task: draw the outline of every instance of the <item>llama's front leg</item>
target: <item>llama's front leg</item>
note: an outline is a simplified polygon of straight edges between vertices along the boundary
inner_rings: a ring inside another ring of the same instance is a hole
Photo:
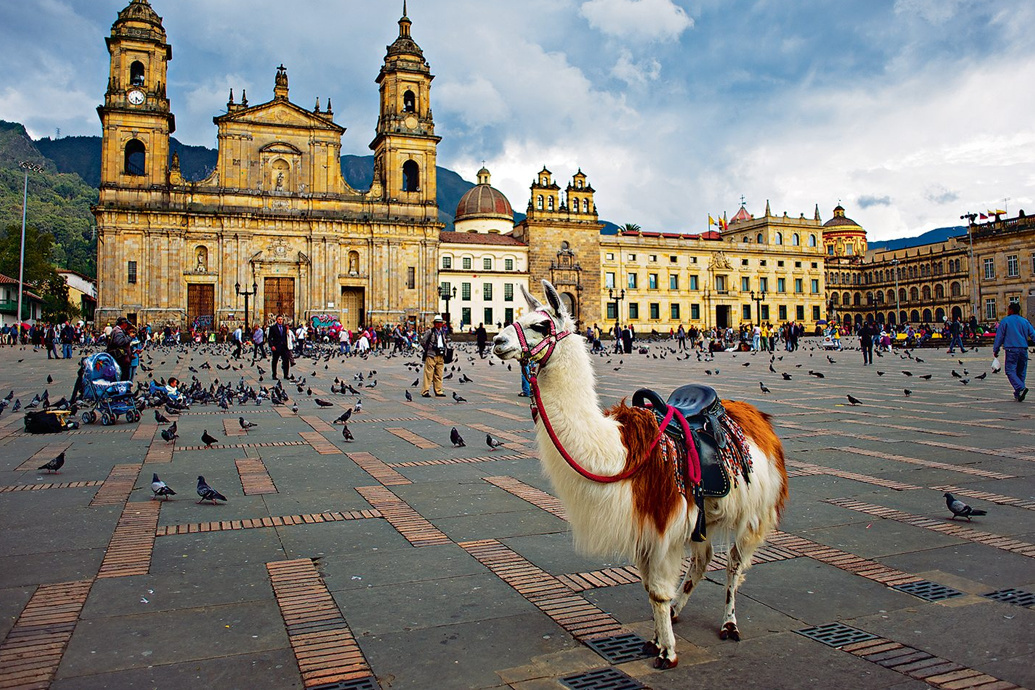
[[[677,549],[671,548],[661,555],[645,556],[638,559],[637,565],[640,571],[643,583],[649,597],[653,613],[655,637],[643,647],[646,652],[655,655],[654,667],[663,670],[675,667],[678,663],[671,617],[672,603],[675,593],[675,583],[679,575],[682,558],[682,543]]]
[[[726,570],[727,574],[725,608],[723,623],[719,633],[720,640],[731,639],[735,641],[740,641],[740,634],[737,624],[735,609],[736,592],[744,579],[744,573],[750,566],[752,556],[759,543],[742,544],[738,542],[730,548]]]
[[[710,539],[703,542],[691,542],[692,561],[680,585],[677,597],[671,608],[671,617],[673,622],[677,622],[680,613],[686,604],[692,592],[704,575],[707,567],[713,556],[713,547]]]

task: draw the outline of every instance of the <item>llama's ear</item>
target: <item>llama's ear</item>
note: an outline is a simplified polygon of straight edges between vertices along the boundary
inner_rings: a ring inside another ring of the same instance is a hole
[[[544,290],[545,296],[551,308],[558,319],[562,320],[567,317],[567,313],[559,294],[554,286],[547,280],[543,278],[542,283]]]
[[[528,305],[530,312],[539,309],[543,306],[541,302],[529,292],[524,283],[519,283],[520,289]]]

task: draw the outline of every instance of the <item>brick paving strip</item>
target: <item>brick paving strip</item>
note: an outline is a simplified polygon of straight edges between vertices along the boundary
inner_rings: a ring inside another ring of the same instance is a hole
[[[223,428],[223,434],[228,437],[238,437],[247,436],[247,431],[240,427],[239,421],[235,418],[227,418],[222,420]]]
[[[110,578],[147,574],[149,571],[155,536],[162,501],[153,500],[144,502],[129,502],[124,508],[108,546],[97,576],[99,578]]]
[[[387,463],[387,467],[416,467],[449,465],[511,460],[516,460],[534,458],[534,456],[519,454],[511,455],[499,454],[465,458],[451,458],[421,461],[408,461]]]
[[[976,468],[920,459],[906,456],[892,454],[850,446],[838,449],[848,453],[862,455],[931,468],[943,469],[970,475],[993,479],[1007,479],[1016,478],[1012,475]]]
[[[541,569],[501,543],[493,539],[458,543],[461,547],[519,593],[523,597],[538,608],[577,640],[584,641],[600,637],[607,637],[626,632],[618,621],[588,601],[559,579]]]
[[[850,499],[825,499],[824,502],[866,514],[888,519],[937,532],[969,541],[979,543],[1002,550],[1020,554],[1035,559],[1035,545],[1004,536],[977,530],[946,518],[933,518],[927,517]]]
[[[368,680],[373,687],[379,687],[370,667],[333,598],[310,558],[266,563],[273,589],[302,678],[304,686],[368,687],[360,681]]]
[[[299,418],[311,427],[314,432],[330,432],[335,430],[333,426],[319,417],[308,415],[299,415]]]
[[[515,432],[509,432],[485,425],[481,424],[468,424],[467,427],[493,435],[498,440],[502,440],[514,443],[523,444],[529,443],[530,439],[520,435]],[[532,433],[532,430],[519,432],[524,434]]]
[[[780,531],[773,531],[766,542],[769,547],[785,550],[832,566],[889,587],[921,581],[921,577],[891,568],[876,561],[863,558],[849,552],[812,541],[799,536]]]
[[[135,486],[142,464],[117,464],[112,469],[91,502],[90,507],[114,505],[121,505],[127,501],[130,493]]]
[[[229,411],[225,411],[221,409],[217,410],[191,411],[183,411],[178,416],[222,415],[233,414],[239,411],[243,414],[243,409],[248,409],[248,415],[270,413],[276,410],[264,409],[253,406],[247,408],[243,407],[239,407]]]
[[[0,688],[18,688],[24,690],[48,688],[57,669],[93,583],[89,580],[45,585],[39,586],[26,605],[0,647]]]
[[[1021,499],[1004,495],[959,487],[951,485],[930,486],[931,489],[939,491],[948,492],[969,498],[975,498],[987,501],[1001,505],[1005,505],[1017,507],[1029,510],[1035,510],[1035,500],[1029,499]]]
[[[249,519],[214,521],[160,526],[155,529],[155,536],[158,537],[209,532],[269,528],[276,527],[379,518],[383,517],[379,510],[361,510],[357,511],[339,512],[335,511],[322,513],[278,516]]]
[[[449,538],[435,527],[414,509],[384,486],[372,486],[368,487],[357,487],[356,491],[376,510],[406,539],[415,547],[433,546],[452,543]]]
[[[299,435],[303,438],[305,443],[309,444],[319,455],[342,454],[344,452],[329,441],[319,431],[311,431],[309,432],[299,432]]]
[[[276,442],[266,442],[235,444],[226,444],[218,443],[211,446],[200,445],[190,446],[175,446],[174,450],[178,452],[185,451],[201,451],[217,449],[240,449],[257,448],[278,447],[301,446],[307,445],[307,441],[280,441]]]
[[[803,470],[812,475],[820,474],[838,477],[875,485],[895,490],[918,490],[922,487],[892,480],[884,479],[850,471],[841,470],[788,459],[787,465],[796,469]]]
[[[258,458],[237,459],[235,462],[245,495],[254,495],[279,493],[262,460]]]
[[[916,443],[929,446],[942,448],[969,453],[975,453],[1004,458],[1031,461],[1035,461],[1035,453],[1025,452],[1018,452],[1007,448],[1003,449],[995,449],[961,445],[934,441],[925,441],[917,440]]]
[[[137,424],[136,428],[133,430],[133,434],[130,440],[137,441],[150,440],[154,438],[158,431],[159,427],[152,418],[151,420],[143,421]]]
[[[442,446],[407,429],[399,427],[384,427],[386,431],[412,444],[421,449],[432,449],[439,448]]]
[[[412,483],[411,481],[396,471],[390,466],[372,454],[367,452],[346,453],[350,459],[377,481],[386,486],[401,485],[407,485]]]
[[[53,459],[59,454],[66,451],[73,444],[70,442],[54,442],[46,445],[16,468],[13,471],[22,471],[37,470],[38,467]]]
[[[560,500],[548,493],[509,476],[495,476],[482,478],[487,482],[567,522],[566,510]]]
[[[928,653],[924,651],[883,638],[879,638],[840,646],[841,650],[937,688],[943,688],[947,690],[960,690],[972,688],[984,690],[1008,690],[1019,686]]]
[[[6,493],[22,491],[34,491],[52,489],[77,488],[100,486],[104,482],[97,480],[81,481],[58,483],[34,484],[10,485],[0,486],[0,493]]]
[[[172,461],[175,446],[174,443],[170,443],[161,438],[160,434],[155,434],[148,449],[145,459],[145,463],[168,463]]]

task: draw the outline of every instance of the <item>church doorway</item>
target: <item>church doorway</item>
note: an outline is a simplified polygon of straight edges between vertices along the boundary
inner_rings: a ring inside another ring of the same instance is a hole
[[[364,287],[359,287],[341,286],[341,321],[343,326],[348,329],[354,331],[363,323],[365,315],[364,312]]]
[[[576,300],[571,293],[563,292],[560,295],[563,306],[571,316],[572,320],[578,322],[577,304]]]
[[[727,329],[730,325],[730,305],[716,305],[716,328],[721,329]]]
[[[187,318],[189,327],[198,327],[211,329],[214,321],[214,284],[187,284]]]
[[[267,323],[271,323],[280,315],[284,315],[286,323],[293,324],[295,315],[295,278],[265,277],[264,282],[264,310]]]

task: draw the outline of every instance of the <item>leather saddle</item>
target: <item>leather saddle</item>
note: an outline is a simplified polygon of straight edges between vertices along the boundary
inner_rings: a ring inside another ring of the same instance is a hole
[[[633,406],[649,408],[657,417],[660,425],[666,415],[670,406],[676,408],[686,420],[690,429],[691,439],[686,439],[682,426],[677,419],[672,419],[663,431],[679,444],[694,443],[700,461],[702,481],[699,490],[701,497],[718,498],[726,496],[731,488],[731,480],[722,460],[721,451],[730,441],[721,421],[726,412],[713,388],[704,385],[688,384],[674,390],[666,403],[654,390],[640,389],[633,394],[632,401]]]

